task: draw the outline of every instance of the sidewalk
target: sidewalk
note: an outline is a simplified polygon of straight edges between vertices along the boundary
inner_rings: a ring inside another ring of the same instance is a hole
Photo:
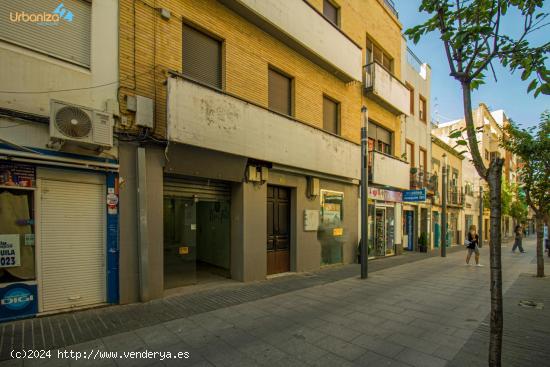
[[[201,290],[193,293],[177,294],[149,302],[118,306],[111,306],[0,324],[0,360],[10,359],[10,351],[29,348],[51,350],[119,333],[133,330],[180,318],[186,317],[266,298],[298,290],[321,285],[356,276],[361,272],[358,263],[336,267],[326,268],[316,272],[292,274],[260,282],[248,283],[232,282],[221,285],[215,289]],[[434,254],[406,253],[399,256],[369,261],[369,269],[370,273],[412,262],[423,260]]]

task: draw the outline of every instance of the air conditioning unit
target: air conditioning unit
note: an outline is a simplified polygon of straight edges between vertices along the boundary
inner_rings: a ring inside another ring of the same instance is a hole
[[[89,108],[79,106],[55,100],[50,100],[50,138],[66,141],[72,141],[105,148],[111,148],[113,145],[113,118],[111,114]]]

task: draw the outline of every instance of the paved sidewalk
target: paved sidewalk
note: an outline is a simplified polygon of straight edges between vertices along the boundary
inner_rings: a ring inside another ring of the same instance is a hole
[[[98,338],[133,330],[180,318],[186,317],[282,294],[293,291],[325,284],[356,276],[360,273],[359,265],[353,264],[343,266],[326,268],[316,272],[295,274],[260,282],[251,283],[229,282],[213,289],[201,290],[190,294],[188,290],[183,294],[177,294],[158,300],[121,306],[113,306],[86,310],[0,324],[0,360],[10,359],[10,351],[29,348],[36,349],[55,349],[73,344],[77,344]],[[427,254],[409,253],[394,257],[369,261],[370,273],[412,262],[423,260],[431,256],[437,256],[435,252]]]
[[[101,336],[84,343],[73,343],[60,351],[85,352],[87,356],[97,357],[98,352],[129,352],[160,351],[174,353],[189,352],[189,359],[125,359],[121,353],[115,358],[84,360],[65,359],[35,360],[14,360],[3,362],[2,366],[79,366],[83,365],[122,366],[353,366],[443,366],[453,363],[464,347],[483,325],[489,310],[489,267],[464,266],[464,252],[450,252],[448,258],[411,254],[370,263],[372,272],[366,281],[357,278],[358,268],[353,266],[330,269],[309,276],[299,275],[231,288],[231,291],[242,289],[250,292],[260,286],[276,289],[278,293],[231,306],[222,307],[164,321],[157,308],[149,318],[156,321],[146,327],[124,330],[128,324],[138,325],[147,314],[128,312],[119,324],[120,332],[114,335]],[[532,242],[526,242],[527,255],[511,254],[507,248],[503,248],[504,278],[504,290],[508,290],[522,273],[534,271]],[[125,309],[131,306],[105,308],[94,312]],[[482,262],[488,263],[487,246],[482,251]],[[348,270],[351,276],[338,281]],[[522,348],[517,348],[517,355],[522,359]],[[423,261],[411,261],[412,257],[424,259]],[[85,312],[76,314],[79,321]],[[375,271],[378,265],[387,267]],[[474,361],[469,366],[481,365]],[[13,328],[16,323],[6,324]],[[400,266],[390,266],[391,262]]]

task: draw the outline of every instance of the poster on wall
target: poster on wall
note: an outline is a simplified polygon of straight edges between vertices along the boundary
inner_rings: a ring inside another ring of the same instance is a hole
[[[20,266],[20,234],[0,234],[0,268],[15,267]]]
[[[13,283],[4,287],[0,287],[0,321],[10,320],[34,316],[38,312],[37,299],[37,288],[36,284],[18,283]]]
[[[6,161],[0,161],[0,185],[4,186],[25,187],[35,187],[36,179],[36,170],[34,166],[12,162]]]

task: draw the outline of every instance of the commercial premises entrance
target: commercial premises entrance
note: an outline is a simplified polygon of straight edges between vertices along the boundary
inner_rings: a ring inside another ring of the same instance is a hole
[[[164,176],[164,288],[168,289],[188,285],[215,281],[230,277],[230,202],[231,188],[229,183],[218,181]]]

